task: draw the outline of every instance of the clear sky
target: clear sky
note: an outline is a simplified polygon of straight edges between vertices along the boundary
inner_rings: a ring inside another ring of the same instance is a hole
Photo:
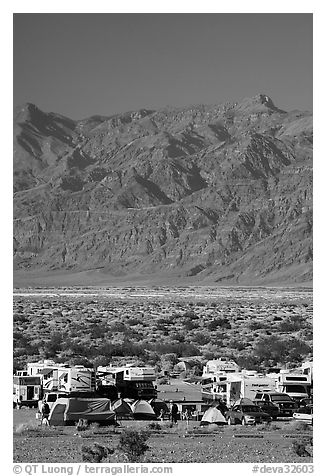
[[[261,93],[269,95],[278,107],[288,110],[295,109],[312,110],[312,64],[313,60],[312,43],[312,14],[305,13],[229,14],[216,13],[202,14],[150,14],[133,13],[117,14],[18,13],[14,15],[14,106],[31,101],[43,110],[57,112],[78,120],[94,114],[108,115],[144,107],[155,109],[169,105],[211,104],[232,100],[238,100]]]

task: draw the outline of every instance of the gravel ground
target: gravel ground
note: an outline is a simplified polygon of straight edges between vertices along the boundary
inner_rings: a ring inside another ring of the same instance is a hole
[[[273,425],[270,429],[263,427],[244,428],[240,426],[207,428],[198,426],[198,422],[192,422],[187,430],[185,422],[180,422],[177,427],[169,428],[168,424],[163,423],[161,432],[152,432],[148,442],[150,449],[145,456],[144,462],[177,463],[304,463],[312,462],[312,457],[300,457],[294,451],[292,446],[293,442],[312,436],[312,428],[304,428],[287,421],[280,421]],[[136,422],[130,421],[122,423],[122,428],[116,430],[112,428],[102,429],[96,435],[96,431],[83,434],[77,433],[74,427],[51,427],[40,430],[35,419],[35,410],[14,410],[14,447],[13,462],[34,463],[38,462],[51,463],[60,463],[81,462],[81,447],[84,443],[88,445],[96,441],[113,449],[117,446],[121,429],[128,427],[148,429],[148,422]],[[107,462],[124,462],[122,456],[114,453]],[[27,424],[30,429],[22,432],[22,424]]]

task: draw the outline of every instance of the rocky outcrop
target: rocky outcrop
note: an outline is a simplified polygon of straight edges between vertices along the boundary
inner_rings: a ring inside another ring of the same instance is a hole
[[[312,279],[312,115],[306,112],[286,112],[277,108],[267,95],[259,95],[236,103],[154,111],[144,110],[108,117],[96,116],[80,121],[74,121],[54,113],[44,113],[31,103],[15,111],[14,130],[14,260],[16,272],[32,270],[36,273],[68,270],[72,273],[83,270],[100,269],[104,276],[175,276],[181,279],[188,277],[205,282],[234,283],[306,282]]]

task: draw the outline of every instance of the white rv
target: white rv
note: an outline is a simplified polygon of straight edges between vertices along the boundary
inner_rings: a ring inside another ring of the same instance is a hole
[[[273,379],[265,376],[257,374],[252,375],[240,374],[235,375],[229,375],[226,384],[226,397],[227,405],[231,406],[232,405],[241,398],[247,398],[253,400],[257,392],[275,391],[275,383]]]
[[[76,366],[63,369],[59,369],[58,376],[58,390],[65,392],[72,392],[76,393],[81,392],[95,392],[95,371],[91,369],[81,366],[76,365]]]
[[[15,407],[26,406],[33,407],[37,407],[38,401],[42,395],[42,391],[41,380],[39,376],[14,375],[13,380],[13,403]],[[23,371],[19,372],[22,373]]]
[[[240,372],[240,367],[232,360],[221,357],[222,358],[207,361],[206,365],[203,368],[203,375],[202,373],[203,378],[205,378],[216,374],[225,373],[235,373]]]
[[[240,372],[240,367],[233,360],[221,357],[217,359],[209,360],[203,368],[202,379],[201,384],[202,398],[205,400],[210,400],[225,399],[227,391],[226,382],[230,374],[234,375],[238,375]]]
[[[311,384],[311,377],[312,376],[297,372],[292,372],[288,370],[281,370],[279,374],[274,375],[275,383],[275,387],[276,391],[288,394],[294,401],[299,401],[310,396]]]
[[[154,368],[150,367],[140,367],[126,366],[122,367],[100,366],[97,369],[97,374],[104,385],[114,385],[121,396],[121,398],[126,398],[143,399],[147,400],[157,397],[157,391],[154,385],[157,376]]]
[[[29,375],[34,376],[38,376],[41,378],[43,390],[47,392],[59,391],[71,393],[72,392],[95,392],[95,371],[86,367],[77,365],[72,367],[62,364],[56,364],[54,361],[46,360],[42,362],[32,363],[27,364],[27,370]]]
[[[303,362],[301,366],[302,373],[305,375],[309,375],[311,379],[311,385],[313,381],[313,361],[305,361],[307,362]]]

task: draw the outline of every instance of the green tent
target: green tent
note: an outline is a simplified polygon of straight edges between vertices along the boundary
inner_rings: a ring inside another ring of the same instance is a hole
[[[143,400],[136,400],[131,406],[133,414],[134,419],[139,420],[156,420],[156,416],[154,411],[150,404],[147,401]]]
[[[101,424],[115,424],[115,413],[110,408],[110,400],[105,398],[60,398],[54,403],[49,416],[49,425],[56,425],[60,426],[73,424],[81,419],[87,420],[89,422],[97,422]]]

